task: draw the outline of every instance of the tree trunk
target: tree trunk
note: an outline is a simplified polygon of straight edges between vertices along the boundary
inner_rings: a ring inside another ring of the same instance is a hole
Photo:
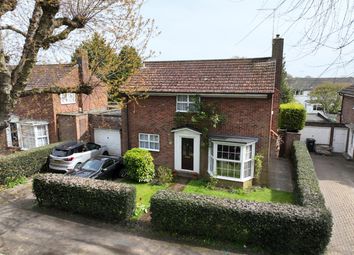
[[[7,127],[7,121],[13,104],[11,98],[11,92],[12,88],[11,79],[11,74],[6,64],[5,54],[4,52],[1,33],[0,34],[0,132]]]

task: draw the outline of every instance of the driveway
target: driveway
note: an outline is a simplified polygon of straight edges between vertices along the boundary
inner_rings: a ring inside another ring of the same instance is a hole
[[[0,254],[48,254],[130,254],[134,255],[143,254],[177,254],[195,255],[204,254],[216,255],[237,254],[220,250],[215,250],[207,248],[175,242],[168,237],[164,238],[160,236],[158,237],[151,233],[146,234],[147,231],[141,230],[142,234],[137,234],[128,228],[120,225],[108,224],[84,218],[77,215],[72,215],[67,213],[49,210],[41,209],[34,207],[34,199],[31,193],[31,184],[26,184],[4,192],[0,193]]]
[[[342,156],[326,156],[312,155],[320,185],[321,190],[326,200],[326,204],[331,210],[333,215],[334,225],[333,234],[328,249],[328,254],[335,254],[348,255],[354,254],[354,162],[345,160]]]

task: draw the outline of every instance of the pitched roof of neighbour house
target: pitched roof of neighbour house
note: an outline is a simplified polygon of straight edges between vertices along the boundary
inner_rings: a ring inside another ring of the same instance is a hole
[[[128,82],[121,86],[122,92],[132,91],[136,92],[159,93],[188,93],[199,94],[203,93],[208,94],[266,94],[274,92],[275,80],[275,68],[276,70],[275,60],[271,58],[255,58],[251,59],[231,59],[209,60],[165,61],[160,61],[146,62],[143,68],[136,74],[131,77]]]
[[[309,91],[313,89],[319,85],[323,83],[336,83],[336,84],[340,83],[344,83],[353,84],[354,82],[354,77],[347,77],[341,78],[331,77],[323,78],[303,77],[292,77],[288,78],[288,83],[291,88],[298,90],[305,90]]]
[[[35,65],[29,77],[28,82],[25,90],[40,89],[46,88],[50,87],[55,86],[58,81],[59,81],[71,72],[79,67],[75,64],[52,64],[48,65]],[[78,85],[80,84],[76,84],[76,86]]]
[[[339,94],[344,95],[354,96],[354,85],[352,85],[339,91]]]

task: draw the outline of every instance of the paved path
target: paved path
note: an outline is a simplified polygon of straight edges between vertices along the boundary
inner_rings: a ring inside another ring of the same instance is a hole
[[[40,209],[33,207],[34,201],[31,191],[31,187],[28,183],[12,190],[0,193],[0,253],[9,255],[16,254],[22,255],[31,254],[49,254],[53,255],[60,254],[126,254],[137,255],[142,254],[146,255],[153,254],[199,255],[200,254],[220,255],[237,254],[228,252],[211,249],[163,240],[150,234],[136,234],[119,225],[106,224],[74,215],[46,210]]]
[[[333,254],[350,255],[354,254],[354,162],[347,161],[341,156],[326,156],[312,155],[320,185],[321,190],[325,198],[327,206],[329,207],[333,215],[334,225],[333,234],[328,249],[328,254]]]
[[[293,191],[292,172],[291,174],[292,168],[292,166],[289,160],[290,159],[282,158],[271,158],[270,164],[270,168],[268,171],[268,176],[269,186],[271,189],[283,191],[291,192]]]

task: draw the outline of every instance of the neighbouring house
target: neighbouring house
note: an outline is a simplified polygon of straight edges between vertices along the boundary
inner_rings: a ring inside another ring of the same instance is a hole
[[[82,54],[78,59],[78,64],[36,65],[29,78],[25,93],[18,101],[12,113],[8,128],[0,134],[0,148],[13,148],[28,149],[59,141],[70,140],[93,140],[93,136],[94,128],[107,128],[116,130],[120,128],[120,114],[115,114],[116,120],[113,125],[109,120],[105,126],[94,119],[110,118],[107,114],[107,89],[105,85],[89,72],[88,61],[87,54]],[[50,88],[76,88],[82,84],[92,85],[93,89],[92,93],[88,95],[83,94],[67,93],[60,94],[50,93],[29,93],[31,92],[43,90]],[[100,113],[105,117],[99,117]],[[90,119],[93,124],[90,125]]]
[[[131,77],[129,81],[122,86],[122,92],[145,96],[144,99],[130,100],[122,111],[122,148],[123,152],[131,148],[138,147],[150,150],[157,166],[163,165],[174,169],[178,175],[191,176],[214,176],[221,180],[246,187],[250,185],[254,176],[254,159],[256,154],[260,153],[264,155],[267,164],[272,148],[272,133],[276,135],[283,50],[283,39],[278,36],[273,41],[272,57],[258,58],[206,60],[146,62],[139,72]],[[176,120],[176,116],[192,114],[201,105],[214,105],[219,113],[224,116],[224,122],[219,126],[208,130],[206,142],[202,130],[194,128],[192,123],[181,125]]]
[[[343,96],[342,103],[340,122],[344,124],[348,127],[349,130],[346,141],[346,151],[345,156],[350,159],[353,159],[354,155],[354,85],[351,86],[340,91],[339,94]]]
[[[299,102],[305,106],[307,113],[323,113],[322,105],[310,103],[310,93],[313,89],[319,85],[324,83],[341,84],[354,84],[354,77],[342,78],[329,77],[327,78],[300,77],[288,77],[288,82],[289,86],[293,89],[295,99]]]
[[[330,152],[339,153],[344,153],[346,150],[346,145],[348,130],[348,128],[343,124],[332,120],[321,113],[307,113],[305,126],[300,132],[301,135],[300,140],[306,142],[306,139],[314,139],[318,149],[328,148]]]

